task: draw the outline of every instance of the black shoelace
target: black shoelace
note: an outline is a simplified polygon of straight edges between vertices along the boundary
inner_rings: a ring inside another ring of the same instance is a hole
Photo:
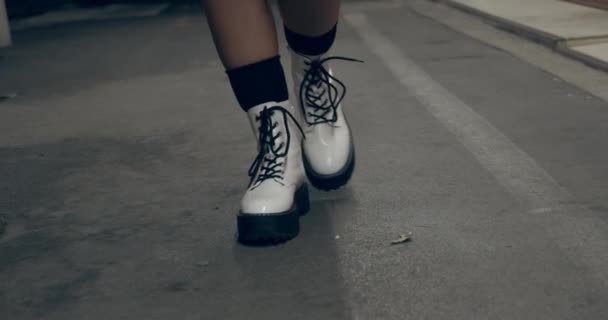
[[[304,113],[308,116],[304,117],[309,125],[314,125],[324,123],[335,123],[337,120],[337,114],[336,110],[346,94],[346,87],[341,81],[331,75],[327,69],[322,64],[331,60],[341,60],[355,62],[364,62],[360,60],[338,56],[334,56],[321,59],[310,59],[305,62],[307,69],[303,80],[300,86],[300,103]]]
[[[291,140],[291,134],[289,130],[288,121],[290,117],[303,135],[303,132],[297,121],[291,113],[282,107],[278,106],[268,108],[264,108],[255,120],[260,121],[258,142],[259,150],[257,155],[249,170],[250,182],[250,187],[256,188],[262,182],[268,179],[273,179],[281,184],[283,183],[279,180],[283,178],[283,168],[284,160],[288,152]],[[273,133],[279,124],[278,122],[273,122],[272,116],[276,112],[281,112],[283,116],[286,138],[284,142],[277,143],[278,138],[281,136],[283,132]]]

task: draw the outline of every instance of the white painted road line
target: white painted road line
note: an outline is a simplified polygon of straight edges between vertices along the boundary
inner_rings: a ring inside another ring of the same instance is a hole
[[[585,206],[573,205],[573,197],[528,155],[485,119],[437,82],[373,26],[364,14],[353,13],[344,15],[346,21],[350,23],[368,47],[393,74],[417,99],[438,120],[457,137],[462,144],[472,153],[482,166],[492,174],[500,184],[524,203],[530,212],[530,221],[538,224],[572,260],[587,268],[589,273],[608,286],[608,226],[604,221],[593,215]]]
[[[372,10],[391,9],[399,8],[404,5],[403,0],[375,0],[377,1],[353,2],[355,3],[347,2],[343,3],[341,7],[341,12],[345,13],[358,12],[368,11]]]

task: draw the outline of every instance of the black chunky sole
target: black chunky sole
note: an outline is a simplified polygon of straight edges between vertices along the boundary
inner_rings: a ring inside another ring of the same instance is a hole
[[[309,181],[314,187],[320,190],[327,191],[335,190],[347,184],[351,178],[355,168],[355,153],[354,146],[351,142],[349,157],[346,164],[341,170],[334,174],[326,175],[317,174],[312,168],[305,156],[303,156],[303,161],[306,174]]]
[[[306,214],[310,209],[310,202],[307,184],[303,184],[294,195],[294,205],[290,210],[282,213],[264,214],[239,213],[237,217],[238,237],[238,241],[244,244],[251,245],[273,245],[285,242],[297,236],[299,232],[299,217]]]

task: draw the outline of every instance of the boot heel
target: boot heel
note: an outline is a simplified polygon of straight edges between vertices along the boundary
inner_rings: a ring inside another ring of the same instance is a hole
[[[295,202],[300,215],[302,216],[307,214],[309,212],[310,208],[310,200],[309,196],[308,187],[306,183],[305,183],[296,191],[295,196]]]

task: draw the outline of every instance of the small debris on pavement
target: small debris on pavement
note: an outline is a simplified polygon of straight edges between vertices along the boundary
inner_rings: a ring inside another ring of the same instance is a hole
[[[204,261],[196,263],[196,266],[199,267],[205,267],[209,266],[209,262],[207,261]]]
[[[12,99],[18,97],[18,94],[16,93],[7,93],[9,94],[4,94],[0,95],[0,101]]]
[[[391,245],[401,244],[407,242],[411,240],[412,233],[410,231],[409,233],[400,235],[398,238],[392,241],[391,240]]]
[[[340,238],[340,236],[339,235],[335,235],[335,240],[339,240]]]

